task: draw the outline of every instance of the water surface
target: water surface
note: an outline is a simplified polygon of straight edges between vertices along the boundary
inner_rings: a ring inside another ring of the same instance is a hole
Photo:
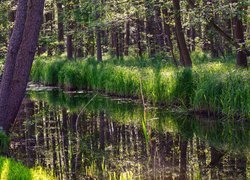
[[[41,166],[49,170],[53,170],[58,179],[118,179],[124,177],[135,179],[250,179],[250,126],[246,123],[220,119],[195,117],[178,113],[172,113],[156,108],[148,108],[146,112],[140,104],[120,99],[113,99],[95,94],[77,93],[66,93],[56,90],[48,91],[30,92],[24,100],[13,130],[11,146],[11,156],[23,162],[30,167],[37,165]]]

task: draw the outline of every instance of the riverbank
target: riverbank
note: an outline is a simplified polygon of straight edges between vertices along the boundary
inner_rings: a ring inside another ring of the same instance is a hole
[[[144,60],[140,59],[116,60],[111,60],[98,63],[92,59],[88,59],[79,61],[71,61],[60,58],[39,58],[34,63],[31,75],[31,80],[36,83],[41,83],[45,85],[55,86],[59,86],[67,90],[87,90],[98,91],[110,95],[114,95],[118,97],[126,97],[139,99],[143,96],[146,101],[155,105],[174,106],[180,106],[196,112],[205,112],[209,114],[222,114],[229,117],[250,118],[250,91],[250,75],[249,70],[242,69],[238,69],[229,63],[210,62],[194,65],[193,69],[187,68],[177,68],[163,61]]]

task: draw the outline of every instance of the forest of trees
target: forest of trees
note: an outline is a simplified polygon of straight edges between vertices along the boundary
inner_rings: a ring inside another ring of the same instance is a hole
[[[102,61],[104,54],[108,53],[113,56],[119,58],[130,55],[135,55],[142,56],[146,54],[150,57],[154,57],[160,54],[171,57],[176,65],[192,66],[192,61],[189,54],[193,51],[203,51],[211,54],[211,57],[224,57],[231,54],[236,54],[236,63],[238,66],[247,67],[247,58],[249,55],[249,9],[247,0],[233,0],[221,1],[205,0],[201,1],[189,0],[180,1],[180,0],[167,1],[157,0],[147,0],[129,1],[121,0],[117,1],[111,0],[46,0],[45,8],[37,53],[39,55],[45,53],[49,56],[66,52],[68,59],[73,59],[79,57],[96,56],[98,61]],[[0,51],[1,56],[5,54],[15,18],[16,8],[17,1],[11,1],[1,0],[0,12],[2,16],[0,20],[0,38],[1,40]]]
[[[13,122],[24,96],[35,54],[51,56],[65,54],[68,60],[87,57],[96,57],[97,61],[101,62],[106,54],[121,60],[126,56],[145,57],[151,59],[158,57],[168,57],[175,66],[192,67],[191,52],[206,52],[213,58],[224,58],[230,55],[235,55],[235,65],[242,67],[248,67],[249,45],[249,9],[247,0],[237,0],[217,1],[205,0],[201,1],[189,0],[182,1],[178,0],[167,1],[153,0],[128,1],[100,0],[89,0],[85,1],[77,0],[41,0],[37,1],[27,0],[11,1],[1,0],[0,13],[0,55],[6,58],[0,92],[0,111],[6,113],[0,113],[0,122]]]
[[[166,174],[157,173],[157,163],[167,169],[175,180],[178,170],[180,179],[198,179],[204,176],[210,171],[210,179],[218,178],[235,179],[249,177],[249,145],[250,93],[250,73],[249,69],[250,43],[250,8],[249,0],[124,0],[0,0],[0,178],[17,179],[50,179],[69,177],[76,180],[78,175],[82,177],[98,178],[92,172],[97,171],[102,180],[105,175],[117,179],[134,179],[132,171],[125,171],[130,167],[146,177],[167,177]],[[141,171],[137,166],[139,161],[153,167]],[[109,172],[105,165],[118,162],[117,169]],[[91,155],[93,160],[87,167],[83,159],[88,159]],[[161,114],[172,114],[166,117],[166,123],[162,123]],[[102,160],[95,161],[92,154],[97,154]],[[9,157],[21,160],[26,164],[17,163]],[[118,157],[124,157],[128,166],[124,166],[124,162]],[[131,110],[134,105],[138,106],[138,111]],[[88,106],[93,106],[95,109],[88,112]],[[199,119],[200,115],[209,119]],[[19,154],[27,159],[19,159]],[[219,126],[212,126],[217,121]],[[128,150],[132,147],[133,154]],[[122,118],[126,113],[128,118]],[[10,148],[13,152],[8,155]],[[98,102],[96,108],[93,103]],[[88,155],[82,154],[85,150]],[[192,158],[196,163],[190,162]],[[52,92],[43,94],[40,92]]]

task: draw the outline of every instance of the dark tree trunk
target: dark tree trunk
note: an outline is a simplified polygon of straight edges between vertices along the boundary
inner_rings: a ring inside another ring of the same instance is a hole
[[[45,15],[46,24],[47,28],[46,26],[46,31],[48,32],[47,34],[51,39],[53,35],[53,12],[51,8]],[[53,54],[53,49],[52,47],[51,42],[49,39],[47,42],[47,54],[48,56],[52,56]],[[52,4],[49,5],[52,6]]]
[[[124,52],[124,33],[120,31],[122,30],[120,28],[119,33],[118,41],[119,43],[119,57],[122,58],[123,58]]]
[[[72,33],[74,26],[74,21],[70,19],[67,24],[67,30],[68,32],[66,40],[67,57],[67,58],[71,60],[73,59],[73,49],[74,51],[73,44],[73,33]],[[66,8],[69,13],[70,11],[70,15],[74,15],[72,14],[71,14],[73,10],[73,4],[74,4],[73,0],[67,0],[67,3]]]
[[[141,22],[138,15],[137,14],[136,25],[137,29],[136,33],[136,37],[138,52],[138,54],[141,58],[143,53],[142,47],[141,40]]]
[[[181,52],[180,54],[180,64],[184,66],[185,66],[185,62],[183,58],[183,54]],[[181,49],[179,40],[176,32],[175,34],[176,36],[177,46],[179,50]]]
[[[1,93],[0,98],[1,100],[0,105],[1,109],[0,126],[2,126],[5,131],[8,131],[15,119],[22,101],[25,94],[27,84],[33,60],[35,55],[39,34],[41,24],[44,5],[44,0],[38,0],[34,2],[33,1],[28,3],[27,15],[25,25],[23,24],[25,18],[27,5],[27,1],[23,0],[19,1],[17,16],[16,19],[16,23],[14,28],[12,40],[10,44],[10,49],[8,53],[10,58],[6,60],[6,67],[9,67],[11,69],[6,69],[4,73],[5,78],[3,80],[1,87]],[[22,35],[23,33],[22,40],[19,36],[20,31]],[[12,51],[13,45],[15,47]],[[16,63],[14,62],[16,58]]]
[[[126,34],[125,39],[124,54],[126,56],[130,55],[129,54],[129,50],[130,40],[130,21],[127,21],[125,25],[125,32]]]
[[[59,54],[63,53],[64,51],[64,32],[63,17],[63,9],[62,5],[63,5],[61,0],[57,0],[57,4],[58,18],[58,25],[57,23],[58,27],[58,50]]]
[[[115,50],[117,59],[119,59],[120,55],[119,54],[119,42],[118,35],[119,35],[117,31],[116,33],[115,31],[114,36]]]
[[[157,44],[156,51],[159,52],[163,51],[164,49],[164,43],[163,28],[162,23],[161,12],[159,0],[157,0],[155,6],[154,5],[155,19],[155,28],[156,44]]]
[[[180,52],[181,56],[182,57],[185,64],[184,65],[188,67],[190,67],[192,66],[192,62],[190,56],[186,43],[183,31],[181,22],[180,9],[180,1],[178,0],[173,0],[174,9],[174,13],[175,23],[177,39],[179,43]]]
[[[242,48],[240,47],[237,49],[236,64],[241,67],[248,67],[247,56],[247,54],[243,49],[245,49],[246,45],[245,47],[244,30],[244,29],[241,18],[240,18],[238,14],[233,18],[234,33],[234,37],[237,43],[242,45]],[[242,11],[242,8],[238,9]],[[236,1],[237,3],[237,0]]]
[[[100,27],[99,23],[96,28],[96,45],[97,57],[97,61],[100,62],[102,61],[102,45],[101,40],[102,40]],[[96,21],[98,21],[100,17],[99,6],[100,3],[99,0],[94,0],[95,5]]]
[[[73,42],[72,38],[73,40],[73,36],[74,35],[71,34],[67,35],[67,58],[69,59],[73,59]]]
[[[151,1],[149,0],[145,0],[146,12],[146,32],[147,40],[147,44],[149,51],[149,55],[150,57],[154,57],[156,53],[155,42],[155,24],[154,17],[152,13],[153,12],[152,5]]]
[[[162,11],[164,18],[164,24],[163,22],[164,26],[164,29],[165,33],[164,38],[166,46],[166,50],[167,52],[171,52],[171,53],[173,60],[174,63],[177,67],[178,65],[178,63],[175,57],[171,36],[171,32],[170,25],[168,22],[170,21],[169,18],[170,18],[170,14],[169,14],[167,9],[165,7]]]
[[[102,52],[101,37],[101,32],[99,27],[97,27],[96,30],[96,40],[97,54],[97,61],[100,62],[102,61]]]

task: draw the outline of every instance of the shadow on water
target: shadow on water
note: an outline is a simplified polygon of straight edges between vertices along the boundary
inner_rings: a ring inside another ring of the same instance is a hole
[[[88,177],[102,179],[112,178],[114,179],[125,178],[176,179],[245,179],[250,178],[250,128],[249,124],[223,120],[204,119],[199,117],[187,116],[179,114],[168,113],[163,110],[155,108],[150,108],[147,113],[147,129],[150,133],[149,143],[147,145],[141,124],[144,114],[143,107],[135,103],[121,100],[114,100],[98,95],[93,99],[93,95],[89,94],[65,93],[58,91],[48,92],[30,92],[24,100],[15,125],[13,131],[11,145],[11,154],[14,158],[22,160],[28,166],[40,165],[48,169],[52,169],[59,179],[80,179]]]

